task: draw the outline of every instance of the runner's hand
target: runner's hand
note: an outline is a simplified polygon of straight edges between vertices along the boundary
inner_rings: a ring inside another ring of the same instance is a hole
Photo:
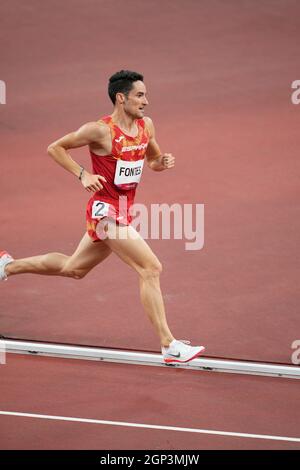
[[[165,169],[170,169],[174,167],[175,165],[175,156],[174,158],[172,154],[167,153],[162,156],[162,164]]]
[[[85,171],[84,172],[84,173],[81,180],[82,184],[87,191],[90,192],[96,192],[102,189],[103,189],[103,187],[100,181],[102,181],[107,182],[105,178],[103,176],[99,175],[91,174]]]

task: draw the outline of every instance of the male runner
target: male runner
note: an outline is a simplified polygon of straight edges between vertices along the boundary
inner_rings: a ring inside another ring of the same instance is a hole
[[[0,253],[0,279],[5,280],[10,276],[23,273],[64,276],[80,279],[106,258],[113,252],[138,273],[139,277],[141,301],[160,340],[164,363],[178,363],[187,362],[199,356],[205,350],[203,346],[193,347],[184,342],[176,340],[168,327],[160,285],[161,264],[148,245],[130,224],[130,208],[134,201],[135,191],[140,179],[145,158],[152,171],[159,171],[174,168],[175,160],[172,154],[162,154],[156,141],[153,123],[149,117],[144,117],[145,108],[148,103],[143,76],[135,72],[123,70],[114,74],[109,80],[108,92],[114,106],[113,114],[104,117],[96,122],[88,122],[77,130],[57,140],[48,147],[48,153],[57,163],[77,177],[88,192],[94,193],[88,203],[87,210],[87,230],[74,253],[70,256],[59,253],[50,253],[38,256],[15,260],[5,251]],[[73,160],[68,150],[89,145],[93,168],[92,174]]]

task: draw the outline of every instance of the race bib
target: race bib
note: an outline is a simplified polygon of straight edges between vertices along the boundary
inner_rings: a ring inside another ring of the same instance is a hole
[[[96,219],[98,218],[100,219],[107,216],[109,211],[110,204],[100,201],[94,201],[92,207],[92,218]]]
[[[114,182],[115,186],[121,186],[126,188],[127,185],[129,185],[129,188],[134,186],[139,183],[142,173],[144,163],[144,159],[136,161],[126,161],[119,159],[117,162],[116,166]]]

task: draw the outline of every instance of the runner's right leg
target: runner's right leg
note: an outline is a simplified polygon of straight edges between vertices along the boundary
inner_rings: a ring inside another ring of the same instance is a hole
[[[136,271],[139,276],[141,300],[145,310],[159,337],[161,344],[164,362],[169,364],[174,362],[179,363],[189,362],[199,356],[206,349],[202,346],[190,346],[181,341],[175,339],[170,330],[167,322],[159,278],[161,270],[161,264],[149,246],[132,226],[118,226],[111,220],[104,220],[101,231],[102,235],[106,234],[104,241],[118,257]],[[98,228],[98,233],[101,228],[101,223]]]
[[[71,277],[76,279],[80,279],[85,276],[88,272],[101,262],[108,257],[111,252],[110,248],[102,242],[93,243],[88,234],[86,232],[72,256],[68,256],[60,253],[51,253],[15,260],[5,266],[5,274],[8,276],[25,273],[30,273],[44,275],[53,275]]]

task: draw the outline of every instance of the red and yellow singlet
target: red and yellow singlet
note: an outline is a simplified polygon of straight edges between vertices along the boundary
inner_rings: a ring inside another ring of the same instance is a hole
[[[113,218],[117,223],[128,225],[131,221],[129,210],[133,203],[137,186],[140,180],[142,173],[145,155],[149,140],[149,135],[143,119],[137,120],[138,133],[136,137],[132,137],[125,134],[112,120],[111,116],[106,116],[99,121],[106,123],[110,127],[112,142],[112,150],[110,155],[103,156],[99,156],[90,151],[93,169],[93,173],[104,176],[107,182],[101,182],[103,189],[95,193],[88,202],[86,215],[88,232],[93,241],[98,241],[99,239],[96,232],[96,228],[99,221],[105,217]]]

